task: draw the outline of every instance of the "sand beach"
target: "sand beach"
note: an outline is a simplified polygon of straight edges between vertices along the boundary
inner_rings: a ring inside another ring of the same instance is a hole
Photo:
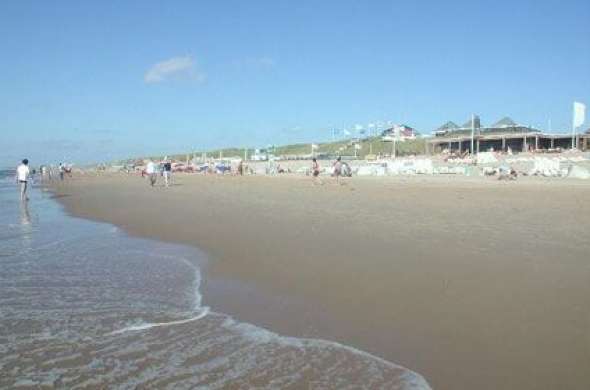
[[[207,306],[287,336],[327,339],[349,345],[411,369],[423,375],[434,389],[586,389],[590,384],[590,244],[588,233],[590,229],[590,186],[587,182],[563,179],[526,178],[510,183],[482,177],[427,176],[347,179],[342,187],[330,181],[316,187],[308,177],[291,177],[175,175],[175,186],[150,188],[138,175],[105,174],[78,176],[54,187],[55,196],[73,216],[112,223],[133,235],[195,246],[206,253],[209,260],[204,272],[202,291]]]

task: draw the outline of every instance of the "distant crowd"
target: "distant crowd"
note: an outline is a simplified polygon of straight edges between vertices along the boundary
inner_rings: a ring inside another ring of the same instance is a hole
[[[255,172],[245,164],[243,160],[239,160],[235,166],[221,162],[217,163],[213,161],[194,167],[179,169],[173,165],[172,161],[165,157],[162,161],[156,162],[150,159],[145,162],[145,166],[141,166],[141,176],[147,179],[147,183],[152,187],[156,186],[160,176],[164,181],[163,186],[168,187],[173,185],[173,172],[177,171],[186,172],[192,172],[206,174],[219,174],[223,175],[227,173],[236,176],[242,176],[249,173],[254,174]],[[341,184],[341,177],[348,177],[352,176],[352,170],[349,164],[342,161],[340,156],[331,164],[333,169],[329,170],[331,176],[335,178],[336,183]],[[311,166],[307,172],[311,174],[314,184],[324,184],[320,177],[321,173],[326,171],[321,168],[318,160],[313,157]],[[282,168],[280,164],[275,165],[269,162],[267,174],[276,174],[291,173],[291,170]],[[129,173],[131,171],[125,170]]]

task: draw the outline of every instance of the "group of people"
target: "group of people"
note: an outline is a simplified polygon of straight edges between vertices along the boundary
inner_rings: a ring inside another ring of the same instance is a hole
[[[166,159],[159,167],[155,162],[149,160],[146,166],[145,173],[147,176],[150,186],[154,187],[157,181],[157,176],[160,171],[164,179],[164,183],[165,187],[169,187],[171,185],[172,165],[170,161]],[[142,171],[142,177],[144,174]]]
[[[147,174],[148,182],[152,187],[156,185],[158,174],[160,172],[164,179],[164,184],[167,188],[171,185],[172,165],[170,161],[166,159],[159,166],[151,160],[147,163],[146,168],[142,175]],[[16,169],[16,181],[20,188],[20,196],[22,201],[28,201],[27,193],[28,185],[31,178],[31,172],[28,159],[23,159]],[[347,164],[342,162],[340,156],[333,164],[333,175],[336,179],[336,183],[340,183],[340,178],[347,175],[347,170],[350,170]],[[314,183],[319,184],[324,184],[319,177],[321,170],[320,166],[316,158],[313,158],[312,165],[312,174],[314,179]],[[71,175],[71,169],[68,170],[66,166],[60,163],[58,169],[60,180],[64,180],[64,176],[67,174]],[[43,177],[51,179],[51,169],[43,165],[40,169]],[[245,169],[241,161],[237,171],[239,175],[243,175]]]
[[[342,162],[340,155],[333,164],[333,171],[332,176],[335,177],[337,184],[341,184],[341,176],[351,176],[352,172],[350,166],[346,162]],[[320,166],[316,158],[312,158],[312,171],[313,179],[315,184],[323,184],[323,183],[319,176],[321,172]]]
[[[63,181],[67,175],[70,179],[72,176],[72,167],[63,163],[59,163],[57,170],[55,167],[51,166],[42,165],[39,170],[43,180],[47,180],[52,181],[55,177],[59,177],[60,181]]]
[[[15,176],[16,182],[19,186],[20,190],[20,196],[22,201],[28,201],[27,191],[30,184],[35,176],[40,174],[42,181],[52,181],[54,177],[59,177],[60,182],[64,180],[66,176],[71,177],[72,175],[72,167],[65,164],[60,163],[57,169],[53,166],[41,165],[38,172],[34,169],[30,169],[29,164],[29,160],[25,158],[21,162],[17,167]]]
[[[172,183],[172,164],[168,159],[164,159],[164,162],[158,164],[151,160],[148,161],[145,168],[142,172],[142,177],[147,177],[148,184],[153,187],[156,185],[159,174],[164,178],[164,187],[169,187]],[[342,176],[351,176],[351,168],[346,162],[342,162],[341,157],[337,157],[333,164],[333,170],[332,175],[340,185]],[[321,169],[317,158],[312,158],[312,170],[313,179],[315,184],[324,184],[320,178]],[[246,169],[242,161],[240,161],[236,169],[236,174],[241,176],[245,174]]]

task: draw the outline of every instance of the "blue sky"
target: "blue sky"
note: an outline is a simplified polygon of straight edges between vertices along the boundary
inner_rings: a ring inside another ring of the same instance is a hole
[[[150,153],[177,152],[226,146],[263,146],[269,143],[306,142],[330,139],[331,129],[388,121],[408,123],[426,134],[449,119],[463,124],[474,111],[486,125],[508,114],[517,121],[546,129],[550,119],[553,130],[571,131],[572,101],[577,100],[590,105],[590,1],[569,1],[310,1],[138,2],[16,1],[0,2],[0,165],[12,165],[25,155],[35,162],[67,159],[80,163]]]

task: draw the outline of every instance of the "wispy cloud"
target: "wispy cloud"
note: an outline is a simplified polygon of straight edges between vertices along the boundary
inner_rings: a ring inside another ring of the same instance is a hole
[[[243,59],[235,62],[235,65],[240,68],[261,69],[266,70],[271,69],[277,66],[277,61],[270,57],[252,57],[250,58]]]
[[[182,57],[175,57],[155,64],[145,73],[144,80],[147,84],[159,83],[171,80],[189,80],[199,82],[203,82],[206,76],[203,72],[199,70],[192,57],[188,56]]]

